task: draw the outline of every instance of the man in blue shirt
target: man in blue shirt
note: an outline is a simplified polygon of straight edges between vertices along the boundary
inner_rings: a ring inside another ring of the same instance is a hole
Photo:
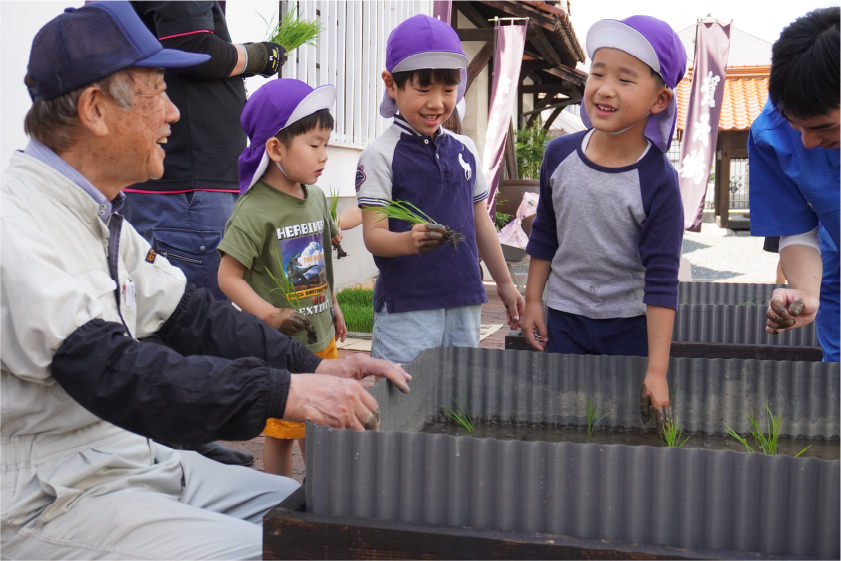
[[[759,236],[780,236],[780,257],[782,268],[791,288],[775,290],[769,303],[766,332],[773,333],[798,328],[815,320],[825,361],[839,362],[839,196],[839,154],[841,123],[839,117],[839,7],[814,10],[796,20],[785,29],[773,47],[768,102],[752,126],[749,140],[750,176],[751,234]]]

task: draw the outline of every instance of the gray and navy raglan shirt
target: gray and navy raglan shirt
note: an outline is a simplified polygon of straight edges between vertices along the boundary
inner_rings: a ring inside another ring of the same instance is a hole
[[[677,173],[665,155],[650,143],[646,153],[632,165],[620,168],[606,168],[589,161],[584,152],[591,130],[555,138],[547,147],[540,172],[540,196],[536,215],[526,250],[530,256],[552,262],[546,291],[547,306],[553,309],[594,319],[634,317],[645,314],[645,305],[678,309],[678,274],[683,234],[683,209]]]
[[[473,208],[475,203],[488,199],[488,190],[474,143],[467,137],[455,134],[442,128],[432,137],[418,133],[398,113],[392,125],[361,153],[356,175],[357,202],[361,208],[384,205],[383,199],[409,201],[438,223],[446,225],[464,234],[465,238],[455,249],[446,244],[424,256],[410,255],[388,258],[373,256],[379,272],[374,292],[374,309],[379,312],[385,303],[388,312],[393,313],[476,305],[486,301],[478,260]],[[395,233],[410,230],[412,224],[389,218],[389,229]]]

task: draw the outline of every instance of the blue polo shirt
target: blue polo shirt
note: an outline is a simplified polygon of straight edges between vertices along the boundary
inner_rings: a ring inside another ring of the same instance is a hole
[[[768,101],[759,116],[752,124],[748,144],[750,168],[750,208],[751,234],[757,236],[782,236],[802,234],[818,226],[823,266],[819,312],[816,319],[818,338],[824,353],[824,361],[839,362],[839,337],[841,281],[839,271],[839,225],[841,221],[839,187],[839,150],[819,148],[806,149],[801,142],[801,136]]]
[[[410,255],[388,258],[374,256],[379,273],[374,293],[374,309],[379,312],[385,304],[389,313],[448,308],[480,304],[486,301],[479,264],[473,213],[474,204],[488,198],[488,189],[473,142],[468,137],[455,134],[442,128],[433,136],[426,136],[414,130],[404,118],[397,114],[392,124],[360,156],[356,177],[357,200],[360,207],[384,206],[383,199],[409,201],[438,223],[444,224],[464,234],[465,239],[453,248],[446,243],[426,256]],[[394,232],[408,231],[412,225],[389,217],[389,229]]]

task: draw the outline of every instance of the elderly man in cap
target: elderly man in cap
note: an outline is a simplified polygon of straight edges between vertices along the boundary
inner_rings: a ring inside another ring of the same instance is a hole
[[[215,301],[208,291],[187,285],[183,273],[154,252],[120,214],[123,187],[162,174],[164,153],[161,148],[180,113],[166,95],[162,69],[185,67],[205,61],[205,56],[164,49],[126,2],[102,2],[68,10],[44,26],[33,40],[26,81],[33,103],[24,123],[31,140],[24,151],[13,156],[2,183],[2,260],[0,264],[2,351],[2,533],[4,559],[133,558],[260,558],[263,514],[299,486],[295,481],[243,467],[221,465],[194,452],[174,450],[155,441],[179,439],[198,443],[218,439],[246,439],[256,436],[270,417],[358,429],[376,424],[377,404],[357,380],[369,374],[384,376],[407,392],[408,373],[392,363],[359,355],[343,360],[323,360],[254,317]]]

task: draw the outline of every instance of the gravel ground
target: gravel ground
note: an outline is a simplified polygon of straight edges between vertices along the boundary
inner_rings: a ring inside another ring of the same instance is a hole
[[[684,232],[683,256],[691,265],[691,280],[698,280],[732,282],[775,282],[778,254],[763,251],[764,238],[750,236],[748,231],[737,231],[721,228],[712,223],[703,223],[700,232]]]

